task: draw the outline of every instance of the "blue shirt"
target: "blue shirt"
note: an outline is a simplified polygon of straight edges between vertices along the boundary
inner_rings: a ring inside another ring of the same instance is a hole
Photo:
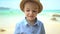
[[[26,19],[22,20],[21,22],[17,23],[16,28],[14,34],[45,34],[45,32],[44,27],[42,22],[38,20],[36,22],[33,26],[29,25]]]

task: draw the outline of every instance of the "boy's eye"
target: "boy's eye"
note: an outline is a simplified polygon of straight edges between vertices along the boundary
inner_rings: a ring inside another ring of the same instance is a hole
[[[33,10],[33,12],[37,12],[35,11]]]
[[[28,12],[31,10],[26,10]]]

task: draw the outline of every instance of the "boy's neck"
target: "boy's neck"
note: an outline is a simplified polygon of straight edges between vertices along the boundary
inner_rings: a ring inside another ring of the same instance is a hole
[[[32,19],[31,21],[26,18],[26,19],[28,23],[28,24],[33,25],[36,23],[37,19],[36,17],[33,21]]]

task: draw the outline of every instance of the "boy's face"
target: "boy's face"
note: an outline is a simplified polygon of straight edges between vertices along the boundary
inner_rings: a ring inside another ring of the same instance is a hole
[[[24,7],[24,11],[25,15],[26,16],[29,21],[30,19],[30,21],[35,19],[38,13],[38,5],[34,3],[30,2],[27,2]]]

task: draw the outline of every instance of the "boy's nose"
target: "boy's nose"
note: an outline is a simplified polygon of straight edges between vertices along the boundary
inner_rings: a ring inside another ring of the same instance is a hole
[[[30,15],[34,14],[32,13],[34,12],[30,11]]]

